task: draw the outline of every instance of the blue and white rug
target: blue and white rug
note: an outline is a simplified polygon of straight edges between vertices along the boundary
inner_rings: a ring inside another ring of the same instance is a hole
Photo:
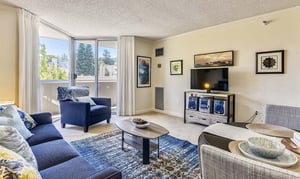
[[[131,146],[126,144],[124,146],[124,152],[121,148],[121,131],[112,131],[114,132],[107,133],[84,139],[71,142],[72,146],[93,166],[99,171],[109,166],[113,166],[121,171],[124,178],[195,178],[199,178],[200,173],[197,146],[190,143],[190,142],[173,137],[169,135],[162,136],[160,139],[160,158],[157,158],[157,151],[153,151],[150,156],[150,165],[142,165],[142,153]]]

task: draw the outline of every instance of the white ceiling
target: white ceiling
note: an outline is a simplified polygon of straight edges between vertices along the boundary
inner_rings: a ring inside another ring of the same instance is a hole
[[[62,29],[75,37],[99,37],[127,35],[132,35],[155,39],[165,38],[171,36],[199,29],[224,23],[275,11],[300,5],[300,0],[0,0],[2,2],[26,9],[36,14],[42,19]]]

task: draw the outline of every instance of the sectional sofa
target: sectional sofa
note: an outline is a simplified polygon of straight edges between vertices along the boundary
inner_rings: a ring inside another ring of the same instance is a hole
[[[122,174],[117,168],[109,167],[101,171],[97,171],[82,157],[64,140],[62,136],[55,127],[52,122],[52,118],[50,113],[39,113],[37,114],[32,114],[31,117],[37,122],[37,126],[32,129],[31,131],[34,135],[27,140],[36,158],[38,165],[38,169],[43,179],[79,179],[90,178],[97,179],[95,178],[104,179],[117,179],[122,178]]]

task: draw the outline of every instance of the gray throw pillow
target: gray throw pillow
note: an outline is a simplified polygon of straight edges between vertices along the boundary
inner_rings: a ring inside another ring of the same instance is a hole
[[[37,169],[38,168],[36,159],[31,149],[26,141],[22,136],[14,127],[8,126],[0,126],[0,145],[19,154],[20,155],[30,164]]]
[[[26,139],[27,139],[33,135],[26,127],[24,123],[20,117],[17,111],[17,108],[13,105],[11,105],[7,107],[7,108],[0,111],[0,125],[9,126],[15,127],[22,136]]]

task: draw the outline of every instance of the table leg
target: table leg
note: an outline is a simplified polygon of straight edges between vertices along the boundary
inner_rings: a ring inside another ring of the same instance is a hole
[[[122,131],[122,150],[124,150],[124,131]]]
[[[159,136],[158,139],[158,159],[160,157],[159,146]]]
[[[143,138],[143,164],[148,164],[151,162],[149,161],[150,155],[150,143],[149,139],[147,139]]]

